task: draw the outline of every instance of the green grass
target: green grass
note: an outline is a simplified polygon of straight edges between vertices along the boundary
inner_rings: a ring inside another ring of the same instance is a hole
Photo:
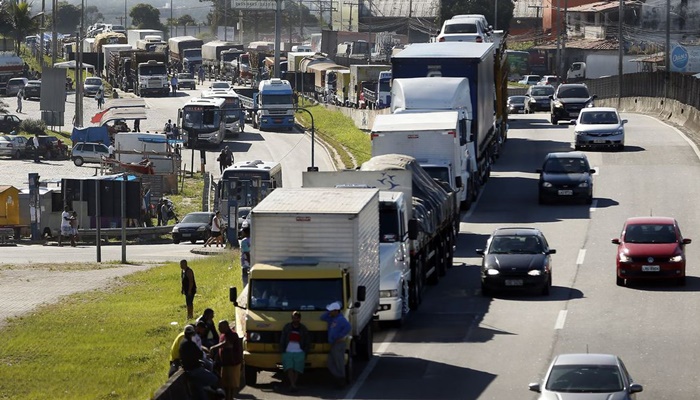
[[[202,203],[201,205],[204,185],[204,180],[201,173],[195,173],[190,177],[188,172],[183,175],[184,183],[180,180],[178,190],[183,189],[176,195],[168,195],[167,197],[171,199],[176,206],[176,212],[179,218],[184,217],[187,213],[202,211]]]
[[[184,326],[186,314],[183,297],[180,293],[180,269],[178,263],[168,263],[115,280],[110,288],[73,295],[56,304],[44,306],[23,317],[12,319],[3,330],[4,342],[0,349],[0,399],[148,399],[167,379],[169,350],[173,340]],[[190,265],[195,272],[199,292],[195,299],[195,314],[201,314],[206,306],[215,310],[215,319],[233,320],[233,306],[228,300],[228,286],[242,287],[237,252],[224,255],[190,261]]]
[[[341,167],[350,169],[360,165],[371,158],[371,142],[368,134],[356,127],[352,119],[339,112],[332,111],[327,109],[321,105],[310,105],[301,101],[300,106],[304,107],[312,113],[314,117],[315,134],[322,140],[330,145],[339,155],[343,165]],[[311,128],[311,121],[308,114],[304,112],[298,112],[296,116],[308,130]]]

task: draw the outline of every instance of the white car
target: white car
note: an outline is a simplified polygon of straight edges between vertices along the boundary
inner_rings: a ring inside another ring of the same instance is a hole
[[[611,107],[590,107],[582,109],[579,115],[574,129],[575,133],[575,149],[578,150],[584,147],[593,147],[612,148],[621,151],[624,149],[625,133],[624,125],[628,122],[626,119],[621,119],[617,110]]]
[[[475,42],[479,43],[484,42],[491,42],[490,38],[487,32],[482,29],[483,24],[480,19],[476,18],[461,17],[459,18],[453,18],[445,21],[443,25],[440,33],[437,37],[437,42],[448,42],[452,41],[465,42]]]
[[[232,86],[229,82],[217,81],[210,84],[209,90],[216,93],[227,92],[233,90]]]
[[[517,83],[519,83],[532,86],[532,85],[536,85],[540,82],[541,78],[541,76],[537,75],[524,75],[522,79]]]

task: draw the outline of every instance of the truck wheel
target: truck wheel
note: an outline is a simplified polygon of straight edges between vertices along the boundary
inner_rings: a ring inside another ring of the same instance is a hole
[[[373,355],[373,336],[372,323],[371,320],[363,330],[361,334],[359,343],[358,356],[363,360],[369,361]]]
[[[345,379],[348,384],[352,383],[354,379],[354,370],[352,353],[348,351],[347,361],[345,367]]]
[[[246,365],[244,368],[245,380],[246,385],[256,385],[257,381],[257,369],[250,367]]]
[[[410,284],[409,303],[410,309],[414,311],[417,310],[422,302],[422,298],[424,283],[424,272],[423,270],[424,266],[422,260],[423,259],[419,256],[414,262],[414,266],[412,269],[412,278]]]

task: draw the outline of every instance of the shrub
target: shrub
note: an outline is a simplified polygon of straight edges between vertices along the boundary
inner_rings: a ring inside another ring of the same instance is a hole
[[[43,135],[46,129],[46,125],[43,121],[35,119],[26,119],[21,122],[20,126],[20,130],[28,133],[32,135],[37,134]]]

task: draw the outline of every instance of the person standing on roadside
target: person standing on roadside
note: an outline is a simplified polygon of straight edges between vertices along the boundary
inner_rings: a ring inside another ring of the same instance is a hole
[[[241,385],[240,379],[243,354],[241,340],[237,333],[231,329],[228,321],[223,320],[219,322],[218,327],[220,332],[219,343],[213,346],[210,350],[212,352],[218,351],[218,359],[221,366],[220,377],[220,385],[225,390],[226,400],[233,400],[240,389]]]
[[[327,305],[327,312],[321,315],[321,320],[328,322],[328,341],[331,346],[327,361],[327,366],[330,372],[336,380],[336,387],[341,388],[345,387],[345,357],[346,345],[345,338],[350,333],[351,325],[340,311],[342,306],[341,302],[338,301]]]
[[[18,113],[22,113],[22,102],[24,94],[24,89],[22,88],[20,88],[17,93],[17,107],[16,112]]]
[[[197,289],[194,272],[188,265],[187,260],[182,259],[180,263],[181,271],[181,292],[185,297],[187,309],[187,319],[190,320],[194,318],[193,313],[193,303],[194,299]]]
[[[187,377],[195,386],[196,394],[195,398],[203,400],[208,399],[205,389],[207,387],[213,387],[218,384],[218,379],[216,375],[202,366],[202,362],[203,352],[194,341],[196,334],[195,326],[187,325],[184,330],[184,340],[181,341],[179,349],[180,360],[183,369]]]
[[[216,211],[215,215],[212,217],[211,226],[211,236],[207,240],[204,245],[204,247],[211,246],[212,243],[216,243],[216,247],[223,245],[221,224],[221,220],[220,211]]]
[[[304,372],[305,358],[310,346],[310,339],[308,330],[301,322],[301,313],[298,311],[294,311],[291,316],[292,320],[283,327],[280,342],[280,348],[283,352],[282,357],[282,361],[283,369],[286,373],[290,384],[290,391],[295,392],[298,390],[297,385],[298,376]]]
[[[61,215],[61,222],[59,235],[58,240],[58,246],[62,248],[62,241],[63,237],[67,237],[71,240],[71,244],[73,244],[72,230],[71,225],[71,221],[72,213],[70,212],[70,208],[67,204],[65,207],[64,205],[64,210]]]
[[[32,137],[32,141],[34,148],[34,162],[36,163],[40,163],[39,155],[40,153],[40,145],[38,136],[39,136],[37,132],[33,138]],[[47,151],[49,151],[48,148]]]
[[[174,72],[170,82],[171,83],[172,95],[175,96],[176,96],[176,94],[178,86],[178,79],[176,74]]]

